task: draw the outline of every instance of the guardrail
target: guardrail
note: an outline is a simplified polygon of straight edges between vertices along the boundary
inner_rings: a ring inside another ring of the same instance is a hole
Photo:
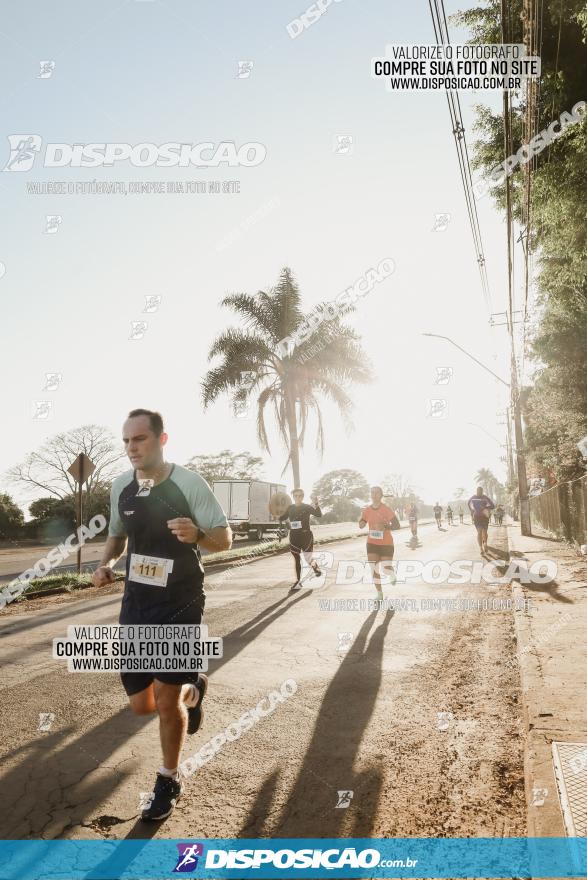
[[[587,544],[587,475],[575,480],[561,483],[535,496],[529,497],[530,505],[531,521],[561,538],[580,544]]]

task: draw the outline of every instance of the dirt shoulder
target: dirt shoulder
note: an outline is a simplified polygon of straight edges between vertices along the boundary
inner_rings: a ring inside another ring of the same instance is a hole
[[[516,527],[509,530],[510,553],[524,568],[539,560],[552,560],[558,569],[551,583],[538,584],[518,582],[513,585],[514,596],[531,600],[526,611],[516,613],[517,656],[520,668],[525,726],[527,730],[525,762],[526,792],[528,803],[528,836],[566,836],[568,832],[565,826],[553,764],[552,742],[587,743],[587,652],[585,642],[587,627],[587,561],[570,546],[547,537],[523,537]]]

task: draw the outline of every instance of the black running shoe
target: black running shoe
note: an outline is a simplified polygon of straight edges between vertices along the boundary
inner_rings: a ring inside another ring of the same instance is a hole
[[[158,773],[154,789],[154,794],[152,802],[146,809],[142,811],[141,818],[144,821],[159,821],[168,817],[172,812],[183,790],[181,781]]]
[[[201,673],[198,676],[198,680],[195,685],[200,694],[199,701],[195,707],[187,707],[188,719],[187,733],[192,734],[198,731],[202,726],[204,718],[204,713],[202,708],[202,704],[207,691],[208,683],[208,677]]]
[[[302,585],[300,581],[296,581],[290,588],[290,592],[295,591],[302,589]]]

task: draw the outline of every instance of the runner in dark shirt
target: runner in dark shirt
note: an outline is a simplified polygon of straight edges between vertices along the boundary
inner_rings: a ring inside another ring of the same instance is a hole
[[[439,531],[441,528],[442,508],[437,501],[433,509],[435,518]]]
[[[205,602],[204,575],[199,548],[222,550],[231,547],[232,536],[223,511],[205,480],[197,473],[164,461],[163,449],[167,440],[160,414],[147,410],[132,410],[123,427],[123,440],[133,468],[115,480],[112,487],[109,534],[100,563],[93,576],[94,585],[100,586],[113,582],[115,577],[112,567],[127,549],[125,585],[119,620],[120,624],[200,624]],[[203,716],[201,705],[207,690],[207,675],[187,672],[143,672],[122,673],[122,680],[132,711],[139,715],[158,713],[164,763],[158,772],[151,803],[142,813],[143,820],[162,820],[172,812],[182,791],[178,769],[181,750],[186,732],[193,733],[200,728]]]
[[[482,486],[478,486],[475,495],[471,496],[468,502],[468,506],[471,511],[474,525],[477,531],[477,539],[482,555],[487,553],[488,528],[490,511],[495,508],[495,504],[488,496],[484,494]]]
[[[408,508],[407,515],[410,527],[411,533],[413,537],[417,538],[418,517],[419,513],[416,503],[411,503]]]
[[[322,574],[316,561],[312,559],[313,545],[313,534],[310,528],[310,516],[322,517],[322,513],[317,498],[312,498],[314,506],[303,503],[304,493],[303,489],[294,489],[292,493],[294,502],[280,518],[280,523],[289,520],[290,549],[294,558],[296,579],[290,590],[298,590],[302,588],[301,577],[301,556],[312,568],[317,578]]]

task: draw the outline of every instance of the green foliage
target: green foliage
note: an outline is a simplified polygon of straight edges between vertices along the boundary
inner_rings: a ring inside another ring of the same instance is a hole
[[[14,538],[20,534],[24,524],[24,519],[23,512],[13,500],[11,496],[5,493],[0,493],[0,540]]]
[[[32,502],[29,506],[29,512],[33,518],[39,520],[62,519],[68,521],[73,525],[75,521],[75,507],[73,497],[65,498],[43,497]]]
[[[359,503],[364,503],[369,497],[369,485],[363,475],[356,470],[348,469],[339,469],[327,473],[314,484],[313,493],[317,495],[321,504],[321,509],[326,512],[320,521],[324,523],[357,521],[361,510]]]
[[[34,500],[29,506],[29,512],[34,519],[26,524],[26,532],[28,537],[37,538],[43,541],[53,541],[60,540],[75,531],[77,527],[77,501],[74,496],[70,495],[63,498],[49,497],[44,497]],[[110,486],[106,484],[96,484],[91,493],[84,492],[82,499],[83,522],[87,524],[95,515],[102,514],[108,521],[110,510]]]
[[[262,458],[253,456],[247,451],[240,453],[233,453],[230,449],[225,449],[216,454],[204,454],[193,456],[186,465],[188,469],[196,471],[210,484],[215,480],[224,479],[233,479],[254,480],[261,479],[261,471],[263,464]]]
[[[346,389],[350,383],[367,383],[371,377],[366,356],[361,348],[357,334],[342,322],[342,317],[354,309],[350,306],[341,308],[337,317],[322,321],[314,333],[287,353],[280,350],[280,341],[293,335],[307,317],[298,286],[290,269],[286,267],[282,271],[275,288],[255,294],[237,293],[226,297],[221,304],[238,313],[244,329],[229,328],[214,341],[208,359],[221,358],[220,364],[207,372],[202,384],[205,408],[223,393],[230,395],[235,410],[255,404],[257,413],[257,437],[262,448],[270,452],[265,418],[267,410],[272,411],[281,437],[289,452],[284,471],[291,461],[293,484],[300,483],[299,451],[303,446],[310,413],[314,415],[317,423],[316,445],[321,452],[325,443],[320,400],[327,398],[336,405],[347,427],[351,428],[350,415],[353,405]]]
[[[494,501],[499,502],[505,500],[505,488],[502,483],[498,480],[490,469],[486,468],[482,468],[477,471],[474,478],[476,486],[481,484],[485,493],[491,497]]]
[[[525,395],[526,447],[538,464],[550,469],[558,479],[570,479],[585,472],[575,443],[587,434],[587,364],[585,340],[587,336],[587,233],[585,217],[587,198],[587,113],[581,122],[569,126],[561,136],[536,156],[532,180],[532,223],[531,248],[537,259],[538,312],[529,339],[536,369],[533,386]],[[587,11],[584,0],[547,0],[543,5],[539,115],[537,131],[545,129],[580,101],[587,100],[587,67],[586,61]],[[505,158],[502,117],[479,105],[476,127],[482,138],[475,144],[474,166],[486,175]],[[500,0],[489,0],[484,5],[458,13],[452,20],[469,30],[472,42],[501,42]],[[521,222],[526,167],[520,164],[510,177],[514,217]],[[522,0],[508,4],[509,42],[522,42]],[[513,106],[513,149],[516,153],[523,141],[524,96]],[[505,209],[505,185],[494,187],[492,194],[500,210]]]

